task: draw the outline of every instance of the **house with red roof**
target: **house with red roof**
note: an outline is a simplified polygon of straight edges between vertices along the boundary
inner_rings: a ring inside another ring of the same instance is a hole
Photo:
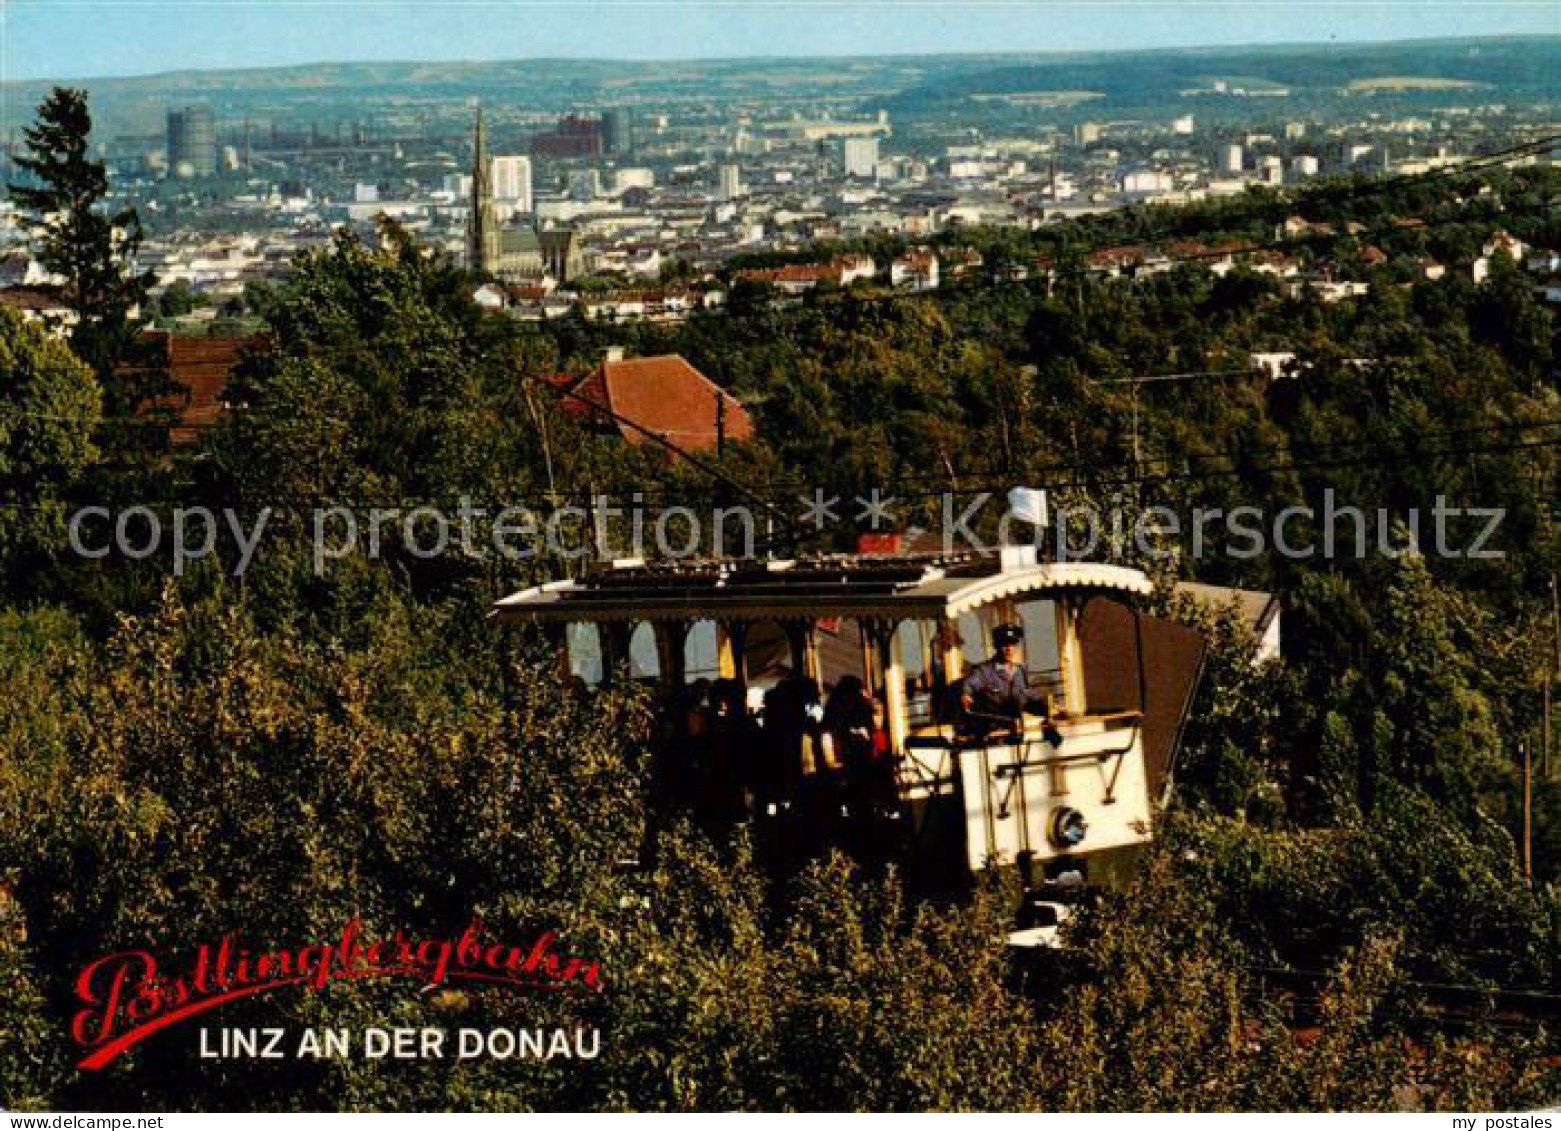
[[[589,375],[575,382],[564,402],[566,410],[635,446],[653,443],[656,436],[681,449],[698,451],[716,448],[721,441],[743,441],[754,437],[753,422],[742,405],[678,354],[626,359],[617,348],[609,350],[600,365]],[[599,406],[608,412],[594,411],[592,406]],[[558,387],[559,380],[548,381]]]
[[[838,257],[822,264],[793,264],[771,269],[745,269],[737,272],[736,278],[768,284],[787,294],[796,295],[811,290],[821,282],[827,281],[843,288],[860,279],[870,279],[876,276],[876,265],[870,255],[847,255]]]
[[[76,313],[61,298],[57,287],[45,285],[0,287],[0,304],[18,312],[24,321],[49,323],[52,334],[62,337],[78,320]]]
[[[198,337],[180,337],[165,331],[148,331],[142,335],[135,358],[121,366],[120,372],[127,375],[142,374],[166,375],[178,388],[176,392],[159,399],[157,407],[171,409],[177,416],[170,433],[171,442],[177,446],[193,444],[202,430],[216,423],[226,407],[225,391],[228,379],[243,351],[261,341],[260,336]]]

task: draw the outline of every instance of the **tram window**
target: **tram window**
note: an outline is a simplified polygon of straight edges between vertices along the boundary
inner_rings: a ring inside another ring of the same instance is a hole
[[[572,623],[567,626],[566,634],[571,674],[583,680],[588,685],[597,687],[603,680],[603,663],[601,641],[597,625],[590,623]]]
[[[657,678],[661,676],[659,655],[654,627],[648,622],[641,622],[634,631],[630,639],[629,650],[629,674],[632,679]]]
[[[934,685],[936,677],[929,664],[938,629],[934,622],[909,620],[900,622],[895,631],[894,645],[906,682],[907,721],[914,726],[933,721],[937,713],[935,701],[941,688]]]
[[[968,612],[960,615],[957,621],[962,654],[968,667],[982,661],[988,657],[991,651],[989,635],[980,617],[976,613]]]
[[[1025,666],[1035,686],[1045,686],[1057,683],[1061,679],[1059,648],[1057,638],[1056,603],[1050,599],[1019,603],[1017,610],[1025,633]]]
[[[928,668],[928,655],[935,635],[935,626],[928,622],[918,621],[902,621],[895,630],[895,646],[902,669],[907,679],[920,682]]]
[[[712,680],[720,677],[718,635],[715,621],[706,619],[697,621],[689,627],[684,642],[684,681],[691,683],[701,679]]]
[[[748,626],[743,648],[746,682],[750,688],[770,688],[793,669],[793,662],[791,641],[782,625],[772,621],[756,621]]]
[[[866,677],[863,662],[863,637],[860,622],[853,618],[834,618],[819,620],[814,627],[820,681],[825,689],[832,688],[844,676]]]

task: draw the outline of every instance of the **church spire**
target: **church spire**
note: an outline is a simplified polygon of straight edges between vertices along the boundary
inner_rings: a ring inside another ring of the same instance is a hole
[[[497,215],[493,203],[491,179],[491,167],[487,154],[482,108],[480,102],[476,109],[470,212],[468,221],[467,264],[471,271],[479,273],[493,272],[497,266],[499,236]]]

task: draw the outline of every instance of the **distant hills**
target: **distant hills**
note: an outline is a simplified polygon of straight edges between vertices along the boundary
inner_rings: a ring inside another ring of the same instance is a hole
[[[932,77],[897,94],[887,108],[913,111],[956,105],[976,95],[1053,90],[1098,92],[1107,102],[1090,110],[1159,107],[1184,102],[1198,89],[1213,95],[1213,83],[1225,80],[1228,88],[1257,93],[1282,89],[1302,99],[1373,93],[1443,97],[1455,94],[1467,101],[1469,88],[1487,90],[1499,96],[1551,100],[1561,96],[1561,38],[1555,37],[1437,41],[1361,45],[1236,48],[1058,56],[969,68]]]
[[[524,112],[546,113],[608,105],[665,107],[758,104],[810,112],[821,100],[866,110],[887,109],[901,118],[1002,114],[1123,117],[1142,112],[1253,113],[1243,96],[1289,100],[1301,111],[1336,100],[1374,98],[1391,105],[1430,106],[1451,102],[1561,99],[1561,41],[1561,36],[1127,52],[648,62],[543,59],[497,62],[390,62],[334,63],[234,71],[181,71],[149,76],[84,80],[105,130],[115,132],[157,131],[167,106],[206,101],[224,118],[252,115],[298,120],[346,120],[414,109],[441,116],[476,98]],[[23,125],[51,83],[40,80],[1,84],[5,131]],[[1053,99],[1056,91],[1099,97]]]

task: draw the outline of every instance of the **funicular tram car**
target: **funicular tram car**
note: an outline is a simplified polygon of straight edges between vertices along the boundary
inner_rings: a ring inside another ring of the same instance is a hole
[[[716,779],[730,783],[728,813],[755,822],[761,844],[796,846],[838,832],[842,845],[874,845],[891,853],[914,883],[942,891],[990,865],[1019,868],[1032,889],[1066,870],[1100,886],[1120,881],[1133,850],[1152,839],[1154,804],[1166,793],[1175,748],[1204,653],[1201,635],[1137,609],[1153,587],[1141,571],[1098,563],[1041,563],[1032,548],[1010,547],[997,552],[821,556],[788,560],[719,559],[648,564],[635,559],[513,594],[494,605],[499,621],[538,624],[550,631],[575,675],[590,681],[623,676],[656,682],[669,715],[663,766],[696,797]],[[1022,660],[1037,705],[1015,718],[975,718],[960,694],[966,673],[988,657],[999,625],[1023,629]],[[848,757],[828,738],[838,696],[864,699],[873,707],[859,757]],[[817,782],[832,775],[839,787],[819,805]],[[876,788],[859,788],[877,765],[887,765]]]

